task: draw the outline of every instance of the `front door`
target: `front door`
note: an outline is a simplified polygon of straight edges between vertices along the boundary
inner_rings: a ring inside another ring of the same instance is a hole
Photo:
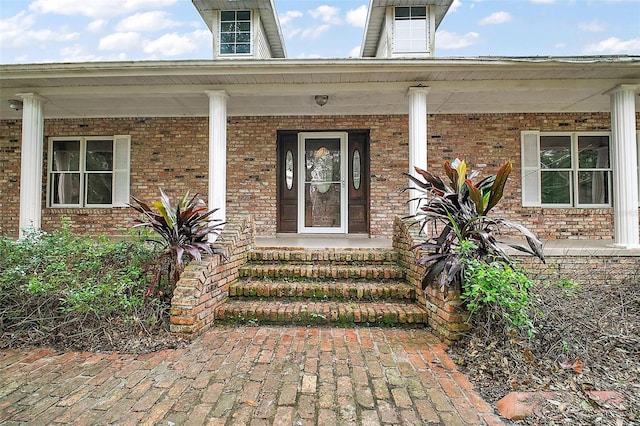
[[[368,233],[368,131],[330,132],[308,132],[278,131],[277,230],[281,233],[333,233],[337,234],[356,233]]]
[[[347,134],[343,132],[335,133],[305,133],[298,134],[298,164],[303,165],[303,170],[298,175],[298,228],[298,232],[307,233],[347,233],[347,206],[345,177],[347,173],[346,151],[347,147]]]

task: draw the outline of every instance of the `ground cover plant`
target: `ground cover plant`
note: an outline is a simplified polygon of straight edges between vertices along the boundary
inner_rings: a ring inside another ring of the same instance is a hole
[[[115,242],[104,236],[78,236],[71,232],[67,223],[63,223],[62,229],[51,233],[27,229],[25,238],[18,240],[0,236],[0,348],[30,345],[44,345],[81,350],[144,352],[161,347],[180,345],[181,341],[170,336],[168,329],[168,315],[170,304],[170,293],[159,297],[145,297],[153,271],[152,265],[158,253],[140,237]]]
[[[423,285],[436,285],[445,289],[457,285],[465,306],[471,312],[470,329],[461,340],[449,348],[449,354],[473,383],[484,399],[493,404],[512,391],[552,391],[557,397],[547,399],[538,415],[510,423],[533,425],[615,425],[640,424],[640,270],[631,278],[623,282],[583,286],[566,277],[553,281],[539,279],[523,270],[496,240],[503,228],[524,234],[528,246],[510,245],[514,249],[543,258],[541,242],[524,227],[508,221],[488,217],[489,212],[501,198],[511,167],[507,162],[496,175],[473,183],[474,172],[467,174],[466,163],[458,161],[444,166],[450,184],[426,171],[417,170],[419,177],[409,177],[424,197],[420,212],[410,219],[421,225],[422,234],[431,233],[417,248],[423,249],[420,261],[428,267]],[[624,400],[604,403],[591,396],[590,391],[617,391]]]
[[[173,290],[185,265],[192,259],[199,260],[203,254],[213,254],[215,250],[208,240],[209,233],[220,233],[222,222],[209,218],[217,209],[207,210],[203,200],[186,192],[173,207],[168,196],[161,190],[161,198],[151,203],[154,208],[135,197],[132,207],[142,215],[134,220],[136,231],[127,238],[116,241],[105,236],[78,236],[70,231],[68,220],[63,220],[61,230],[50,233],[27,229],[25,237],[17,241],[7,237],[0,237],[0,348],[34,345],[48,345],[63,349],[95,351],[146,352],[185,345],[185,341],[171,335],[169,328],[169,315]]]

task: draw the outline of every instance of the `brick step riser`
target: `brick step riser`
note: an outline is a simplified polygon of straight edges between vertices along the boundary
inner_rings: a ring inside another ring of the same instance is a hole
[[[383,326],[421,326],[427,324],[427,312],[412,309],[409,304],[404,308],[385,310],[384,305],[370,303],[357,306],[343,306],[339,307],[324,303],[310,304],[283,303],[274,307],[268,307],[254,306],[250,303],[243,303],[243,306],[231,304],[222,305],[216,312],[216,321],[224,323],[247,323],[290,324],[329,325],[360,325]]]
[[[248,254],[248,261],[254,263],[259,264],[280,263],[302,265],[318,264],[339,265],[350,265],[354,264],[369,265],[396,265],[398,260],[397,254],[393,252],[376,253],[362,252],[353,252],[341,253],[320,251],[318,252],[296,251],[289,251],[267,252],[253,251]]]
[[[260,278],[283,279],[348,279],[371,280],[404,280],[406,274],[397,268],[393,268],[347,267],[342,268],[338,267],[313,266],[301,267],[293,265],[278,266],[270,265],[266,266],[256,265],[249,265],[239,268],[239,276],[242,278]]]
[[[404,284],[373,285],[362,286],[347,284],[334,285],[330,284],[294,283],[282,282],[284,283],[238,282],[229,286],[229,297],[236,299],[277,298],[305,299],[328,300],[353,300],[376,301],[380,300],[391,301],[397,300],[416,301],[416,290]]]

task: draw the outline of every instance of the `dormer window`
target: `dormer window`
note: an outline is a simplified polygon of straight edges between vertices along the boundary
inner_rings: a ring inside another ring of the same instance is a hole
[[[221,11],[220,20],[220,55],[247,55],[251,54],[251,11]]]
[[[428,47],[427,14],[427,9],[424,5],[420,7],[395,7],[394,26],[394,53],[411,53],[428,52]]]

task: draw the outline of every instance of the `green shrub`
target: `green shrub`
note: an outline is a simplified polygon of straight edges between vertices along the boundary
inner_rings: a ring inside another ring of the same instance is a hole
[[[74,317],[90,315],[93,319],[116,317],[123,321],[141,318],[136,311],[145,303],[144,294],[150,278],[148,270],[156,253],[142,241],[112,241],[103,236],[79,236],[72,233],[66,220],[61,230],[50,234],[33,230],[27,231],[24,238],[17,241],[0,236],[0,330],[5,332],[15,327],[28,327],[46,322],[69,321]],[[149,322],[158,322],[156,317]]]
[[[533,337],[535,333],[532,320],[528,313],[532,307],[534,295],[532,291],[533,284],[521,270],[511,265],[499,260],[487,263],[476,259],[465,258],[463,262],[463,282],[461,298],[469,312],[472,316],[482,311],[486,320],[491,320],[496,323],[505,325],[508,330],[515,330],[520,329],[526,332],[529,337]]]

